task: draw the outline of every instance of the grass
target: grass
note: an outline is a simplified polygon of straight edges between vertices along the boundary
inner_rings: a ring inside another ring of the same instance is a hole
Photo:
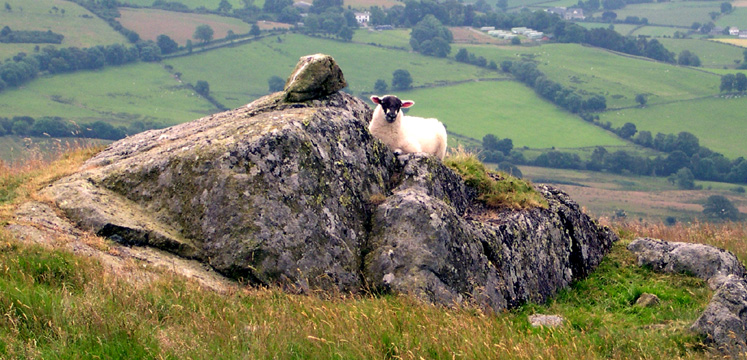
[[[178,0],[178,2],[183,4],[192,9],[198,8],[203,6],[208,9],[213,10],[217,9],[220,2],[220,0]],[[154,1],[152,0],[121,0],[122,3],[135,5],[143,7],[148,7],[152,5]],[[243,2],[240,0],[228,0],[234,8],[232,9],[239,9],[243,8]],[[253,4],[262,8],[264,1],[258,4],[257,0]]]
[[[689,28],[693,22],[706,23],[712,20],[709,15],[710,12],[720,12],[720,3],[708,1],[692,1],[678,0],[664,3],[650,3],[634,4],[628,5],[621,9],[615,10],[618,19],[624,19],[629,16],[636,16],[640,18],[647,17],[650,24],[679,26]]]
[[[703,67],[721,68],[726,67],[735,67],[735,60],[743,60],[743,50],[737,47],[708,40],[696,39],[669,39],[664,38],[658,39],[668,50],[678,54],[684,50],[688,50],[697,55],[700,59]]]
[[[744,109],[747,104],[747,96],[727,97],[721,96],[683,102],[679,102],[642,108],[633,108],[602,113],[599,118],[603,122],[610,121],[614,127],[619,127],[628,122],[635,123],[639,131],[643,130],[650,131],[654,136],[657,132],[677,134],[682,131],[687,131],[697,136],[700,140],[700,144],[723,154],[729,158],[736,158],[740,156],[747,156],[747,149],[745,149],[742,134],[747,133],[747,123],[743,120]]]
[[[39,30],[44,31],[48,30],[65,35],[63,42],[58,46],[65,47],[89,47],[97,45],[107,45],[115,43],[126,43],[126,39],[121,35],[112,29],[103,21],[85,9],[72,2],[60,0],[7,0],[3,2],[11,6],[12,12],[5,11],[4,6],[0,11],[0,24],[7,26],[14,30]],[[5,59],[14,55],[20,51],[32,53],[36,44],[0,44],[0,59]],[[50,12],[54,6],[65,11],[64,15],[60,12]],[[43,47],[48,44],[38,44]]]
[[[447,126],[447,131],[480,140],[487,134],[493,134],[501,138],[511,138],[515,147],[529,146],[535,148],[574,148],[601,145],[610,146],[625,146],[629,144],[614,135],[588,123],[570,113],[564,111],[537,97],[533,91],[520,83],[511,81],[485,81],[465,83],[453,86],[414,90],[399,93],[400,98],[407,98],[415,101],[415,106],[408,111],[409,115],[425,117],[436,117]],[[459,101],[453,101],[454,94],[459,94]]]
[[[546,200],[527,181],[516,178],[503,172],[499,173],[488,169],[483,163],[479,161],[476,155],[465,152],[462,148],[444,159],[444,164],[458,173],[467,185],[476,189],[478,193],[478,200],[492,208],[525,209],[540,207],[546,208],[548,205]]]
[[[366,29],[357,29],[354,34],[353,41],[361,43],[369,44],[371,43],[383,46],[394,47],[409,49],[410,29],[398,29],[382,31],[370,31]]]
[[[673,37],[677,31],[682,32],[686,32],[686,29],[664,26],[644,26],[634,31],[631,35],[636,36],[647,36],[656,37],[660,41],[666,37]],[[671,51],[672,49],[666,48]]]
[[[591,214],[601,217],[613,218],[618,210],[624,210],[627,214],[627,219],[643,219],[649,222],[659,222],[668,217],[673,217],[680,222],[696,221],[702,217],[703,204],[710,195],[724,195],[743,212],[747,213],[747,196],[734,192],[735,184],[696,181],[697,185],[703,186],[704,190],[680,190],[664,178],[658,177],[624,175],[587,171],[542,168],[527,166],[520,166],[523,176],[536,183],[548,183],[560,188],[568,194]]]
[[[159,35],[165,34],[182,46],[190,39],[196,44],[200,42],[192,37],[198,25],[209,25],[214,31],[213,39],[221,39],[226,37],[228,31],[232,30],[235,34],[244,34],[249,32],[251,26],[236,18],[226,17],[209,14],[199,14],[175,12],[153,9],[120,9],[121,16],[119,20],[123,26],[136,32],[145,40],[156,40]]]
[[[624,24],[613,24],[614,30],[621,34],[625,36],[629,36],[632,31],[638,27],[638,25]],[[608,23],[580,22],[576,22],[576,24],[588,29],[601,28],[607,28],[611,25]]]
[[[239,287],[225,295],[212,292],[167,271],[152,268],[133,260],[120,270],[100,264],[92,258],[74,255],[53,245],[42,247],[18,242],[4,229],[0,229],[0,278],[0,357],[36,359],[85,357],[158,359],[163,358],[276,358],[283,359],[316,358],[372,359],[376,358],[431,359],[474,358],[529,359],[544,358],[623,359],[699,359],[720,357],[703,347],[702,339],[688,330],[708,302],[711,293],[703,281],[683,275],[661,275],[636,265],[636,260],[624,247],[635,236],[652,236],[673,241],[708,243],[726,248],[744,259],[747,253],[747,228],[736,224],[692,224],[670,227],[640,223],[613,224],[622,239],[589,277],[576,282],[545,304],[528,304],[511,311],[490,313],[468,306],[443,307],[426,304],[404,295],[339,294],[328,296],[286,294],[275,288],[261,289]],[[69,155],[60,162],[32,164],[0,172],[0,176],[24,176],[24,192],[0,206],[0,223],[11,221],[12,207],[35,196],[35,190],[79,166],[91,154],[90,150]],[[557,329],[531,328],[526,317],[532,314],[557,314],[566,318],[566,323]],[[659,296],[662,305],[654,308],[639,308],[632,304],[643,291]]]
[[[741,29],[747,28],[747,8],[743,7],[735,7],[732,12],[728,13],[717,19],[716,25],[724,27],[730,26],[731,27],[737,27]]]
[[[679,100],[684,100],[717,94],[720,83],[720,76],[692,69],[652,61],[648,59],[621,55],[601,49],[573,44],[548,44],[536,47],[500,47],[485,45],[465,46],[469,51],[499,63],[505,60],[519,61],[523,59],[530,59],[538,63],[538,68],[546,74],[550,79],[583,92],[602,94],[606,96],[608,108],[636,106],[635,98],[636,94],[647,94],[649,104]]]
[[[373,91],[373,87],[377,79],[383,79],[390,84],[393,71],[399,68],[410,71],[413,81],[413,86],[423,86],[434,85],[446,81],[461,81],[478,78],[491,77],[503,77],[502,74],[448,60],[422,56],[404,51],[394,51],[372,46],[353,44],[292,34],[270,37],[246,45],[222,49],[192,56],[166,60],[175,70],[184,73],[183,78],[192,83],[198,80],[205,80],[209,82],[213,96],[230,108],[246,104],[255,99],[268,93],[268,79],[274,75],[285,79],[293,69],[301,56],[320,52],[333,56],[340,66],[348,83],[346,91],[356,93]],[[398,64],[394,69],[390,64]]]
[[[175,80],[159,63],[138,63],[120,67],[111,67],[101,71],[87,71],[70,74],[63,74],[37,79],[18,89],[7,90],[0,95],[0,112],[7,117],[24,115],[33,117],[50,116],[59,116],[78,123],[89,123],[101,120],[112,124],[126,126],[135,121],[149,121],[166,126],[193,120],[216,111],[212,105]]]

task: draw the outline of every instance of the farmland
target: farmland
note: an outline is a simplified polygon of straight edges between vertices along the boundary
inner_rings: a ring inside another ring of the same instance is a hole
[[[447,126],[448,131],[481,140],[486,134],[493,134],[501,138],[512,138],[515,147],[528,146],[534,148],[575,148],[601,145],[606,146],[624,146],[628,144],[612,134],[585,122],[578,117],[559,109],[550,103],[536,97],[532,90],[519,83],[512,81],[474,82],[451,86],[400,92],[398,96],[415,99],[416,105],[408,112],[413,116],[436,117]]]
[[[320,52],[332,55],[341,67],[349,84],[348,91],[356,93],[371,92],[377,79],[382,79],[391,84],[393,69],[390,64],[398,64],[396,67],[410,71],[413,81],[413,86],[433,86],[444,82],[461,81],[483,78],[506,78],[501,73],[459,63],[445,59],[426,57],[403,51],[396,51],[365,45],[350,44],[298,35],[289,34],[278,37],[270,37],[242,46],[222,49],[192,56],[172,59],[164,61],[183,74],[182,78],[192,83],[198,80],[207,80],[211,85],[211,93],[228,107],[239,106],[268,93],[268,79],[273,75],[284,78],[290,73],[300,57],[307,54]]]
[[[744,58],[743,53],[744,49],[729,45],[707,40],[693,39],[669,39],[663,38],[658,40],[669,50],[677,54],[684,50],[688,50],[694,53],[700,58],[703,67],[711,67],[715,68],[732,67],[736,66],[734,60],[741,60]]]
[[[706,146],[731,158],[742,156],[747,156],[747,150],[744,145],[744,134],[747,134],[747,122],[744,117],[744,109],[747,109],[747,96],[731,97],[721,96],[655,106],[648,106],[644,108],[634,108],[605,112],[600,115],[602,121],[610,121],[615,126],[621,126],[626,122],[634,122],[639,130],[667,133],[677,133],[683,131],[687,131],[697,136],[702,146]]]
[[[747,7],[735,7],[733,11],[719,18],[716,22],[717,26],[728,27],[737,27],[741,29],[747,29]]]
[[[208,9],[217,9],[220,2],[220,0],[179,0],[178,2],[183,4],[192,9],[200,7],[204,7]],[[154,0],[120,0],[121,3],[135,5],[142,7],[148,7],[153,4]],[[228,0],[233,8],[242,8],[243,4],[242,0]],[[257,6],[262,7],[263,1],[258,5],[256,0],[254,3]]]
[[[552,169],[527,166],[519,166],[524,177],[536,183],[549,183],[564,190],[576,201],[594,216],[613,217],[617,211],[623,210],[632,221],[640,218],[656,221],[670,216],[682,221],[692,221],[702,216],[702,205],[709,195],[722,195],[727,197],[743,212],[747,212],[747,196],[734,191],[737,187],[732,184],[697,181],[707,190],[701,191],[688,191],[678,189],[664,178],[641,176],[625,176],[598,172]]]
[[[673,25],[688,28],[695,22],[706,23],[710,21],[709,12],[720,12],[720,3],[711,1],[689,1],[679,0],[678,1],[636,4],[628,5],[621,9],[615,10],[618,19],[624,19],[629,16],[636,16],[640,18],[646,17],[651,24]]]
[[[7,117],[26,115],[34,117],[49,116],[58,116],[79,123],[88,123],[100,120],[116,125],[128,125],[135,121],[151,122],[165,126],[192,120],[216,111],[212,105],[179,83],[158,64],[140,63],[98,71],[60,75],[38,79],[19,89],[4,92],[0,97],[0,112]]]
[[[0,11],[0,25],[8,26],[13,30],[39,30],[44,31],[49,30],[64,35],[63,43],[59,46],[68,47],[89,47],[97,45],[104,45],[127,42],[123,36],[112,29],[103,21],[85,9],[72,2],[60,0],[30,1],[23,0],[5,0],[13,11]],[[0,59],[4,59],[12,56],[21,51],[32,53],[36,44],[1,44],[0,49]],[[45,43],[39,46],[44,47]]]
[[[193,37],[196,27],[200,25],[209,25],[214,31],[214,39],[225,38],[229,29],[236,34],[248,33],[251,27],[239,19],[208,14],[179,13],[154,9],[132,9],[124,8],[120,10],[121,15],[120,22],[123,26],[136,32],[145,40],[155,40],[160,34],[165,34],[182,46]]]

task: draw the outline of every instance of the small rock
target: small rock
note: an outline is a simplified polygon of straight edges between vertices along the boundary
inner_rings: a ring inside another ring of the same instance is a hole
[[[331,56],[322,54],[315,54],[301,57],[297,65],[288,79],[284,88],[285,95],[284,100],[290,102],[301,102],[320,98],[334,93],[348,86],[340,68]]]
[[[642,293],[638,298],[635,304],[636,306],[643,307],[652,307],[656,306],[660,303],[660,299],[656,295],[648,293]]]
[[[553,328],[560,326],[564,323],[565,319],[561,316],[557,315],[551,315],[535,314],[529,316],[529,320],[530,324],[534,327],[539,327],[541,326]]]

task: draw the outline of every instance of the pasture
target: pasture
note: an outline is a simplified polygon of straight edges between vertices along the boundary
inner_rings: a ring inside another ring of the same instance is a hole
[[[673,37],[677,31],[684,32],[688,31],[686,29],[668,26],[643,26],[635,30],[629,35],[636,36],[640,36],[640,35],[653,37],[660,38],[659,40],[664,37]]]
[[[65,47],[89,47],[97,45],[107,45],[117,43],[126,43],[126,39],[121,35],[112,29],[103,21],[87,10],[72,2],[60,0],[6,0],[5,2],[11,7],[11,11],[0,10],[0,25],[8,26],[13,30],[37,30],[44,31],[49,30],[64,35],[63,43],[58,46]],[[31,53],[37,44],[0,44],[0,60],[10,57],[21,51]],[[39,44],[40,48],[51,44]]]
[[[747,109],[747,96],[735,97],[729,95],[660,105],[609,111],[600,114],[601,122],[610,121],[615,127],[619,127],[628,122],[634,123],[639,131],[643,130],[650,131],[654,136],[657,132],[677,134],[682,131],[687,131],[697,136],[700,140],[700,144],[723,154],[727,157],[732,159],[742,156],[747,157],[747,149],[744,145],[744,136],[747,132],[747,123],[744,110]]]
[[[636,16],[640,18],[644,17],[648,19],[649,24],[666,25],[671,25],[689,28],[694,22],[707,23],[712,20],[709,15],[710,12],[720,12],[720,2],[710,1],[695,1],[675,0],[677,1],[633,4],[628,5],[621,9],[615,10],[618,19],[624,19],[629,16]]]
[[[217,9],[219,4],[221,0],[173,0],[173,1],[181,3],[192,9],[200,7],[204,7],[212,10]],[[129,4],[136,5],[142,7],[149,7],[153,5],[154,0],[120,0],[118,1],[125,4]],[[231,5],[235,9],[243,8],[243,4],[242,0],[228,0]],[[257,0],[253,3],[261,8],[264,1],[262,0],[261,4],[257,4]]]
[[[735,7],[732,12],[722,16],[716,21],[716,25],[724,27],[736,27],[743,30],[747,28],[747,7]]]
[[[370,31],[367,29],[357,29],[354,34],[353,41],[356,42],[368,44],[374,44],[382,46],[410,49],[409,41],[410,39],[410,29],[399,29],[380,31]],[[452,53],[454,48],[455,44],[452,44]]]
[[[702,217],[702,205],[710,195],[723,195],[730,199],[743,213],[747,212],[747,196],[732,191],[737,185],[725,183],[695,181],[706,190],[680,190],[674,185],[668,182],[666,178],[642,176],[629,176],[598,172],[543,168],[528,166],[519,166],[525,178],[536,183],[548,183],[565,191],[589,213],[596,217],[614,217],[617,210],[624,210],[630,220],[643,219],[656,222],[670,216],[681,222],[691,221]]]
[[[697,98],[717,94],[720,83],[720,77],[710,73],[653,61],[649,59],[620,54],[602,49],[572,44],[546,44],[533,47],[503,47],[480,45],[471,45],[465,46],[469,51],[500,63],[505,60],[519,61],[523,59],[530,59],[537,62],[538,66],[550,79],[583,92],[602,94],[606,96],[608,108],[636,106],[635,98],[636,94],[647,94],[649,104]]]
[[[278,76],[286,80],[301,56],[320,52],[333,56],[340,66],[348,83],[346,91],[354,93],[371,92],[377,79],[383,79],[391,86],[392,72],[397,69],[409,70],[413,80],[413,86],[431,86],[449,82],[483,78],[506,78],[503,74],[450,60],[423,56],[410,52],[389,50],[372,46],[353,44],[293,34],[288,34],[277,37],[270,37],[247,44],[189,56],[164,60],[164,62],[173,66],[174,70],[183,73],[182,78],[191,83],[201,80],[208,81],[213,95],[226,106],[233,107],[240,106],[268,93],[268,79],[272,76]]]
[[[397,96],[415,101],[415,105],[408,111],[409,115],[425,117],[436,117],[447,126],[447,131],[480,140],[487,134],[493,134],[500,138],[512,138],[514,147],[551,148],[574,148],[594,146],[624,146],[628,144],[612,134],[588,123],[576,116],[560,109],[548,102],[538,98],[533,91],[522,84],[514,81],[481,81],[450,86],[399,92]]]
[[[630,35],[631,32],[638,27],[638,25],[626,24],[612,24],[615,31],[616,31],[622,35],[626,36]],[[602,28],[607,28],[611,25],[610,23],[590,22],[576,22],[576,24],[583,27],[587,29]]]
[[[230,29],[236,34],[248,33],[252,26],[238,19],[209,14],[201,14],[174,12],[152,9],[140,9],[120,8],[121,17],[119,21],[123,26],[138,33],[143,40],[155,40],[159,35],[164,34],[170,37],[180,45],[185,45],[188,40],[193,39],[193,35],[197,26],[208,25],[214,30],[214,39],[225,38]],[[194,40],[195,46],[200,41]]]
[[[663,38],[658,40],[669,50],[677,54],[684,50],[688,50],[697,55],[700,59],[703,67],[723,68],[725,66],[734,68],[735,64],[734,60],[743,60],[743,53],[744,49],[729,45],[708,40],[700,39],[671,39]]]
[[[35,118],[45,116],[57,116],[79,123],[89,123],[100,120],[116,126],[122,125],[126,126],[135,121],[152,122],[166,126],[192,120],[217,111],[211,104],[185,87],[176,80],[158,64],[150,63],[138,63],[125,66],[108,68],[103,71],[89,71],[45,77],[33,81],[18,89],[7,90],[0,95],[0,112],[6,117],[26,115]]]

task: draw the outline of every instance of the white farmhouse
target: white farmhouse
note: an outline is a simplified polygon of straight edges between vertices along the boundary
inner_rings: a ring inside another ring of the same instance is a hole
[[[370,20],[370,12],[355,12],[356,21],[360,24],[368,23]]]

